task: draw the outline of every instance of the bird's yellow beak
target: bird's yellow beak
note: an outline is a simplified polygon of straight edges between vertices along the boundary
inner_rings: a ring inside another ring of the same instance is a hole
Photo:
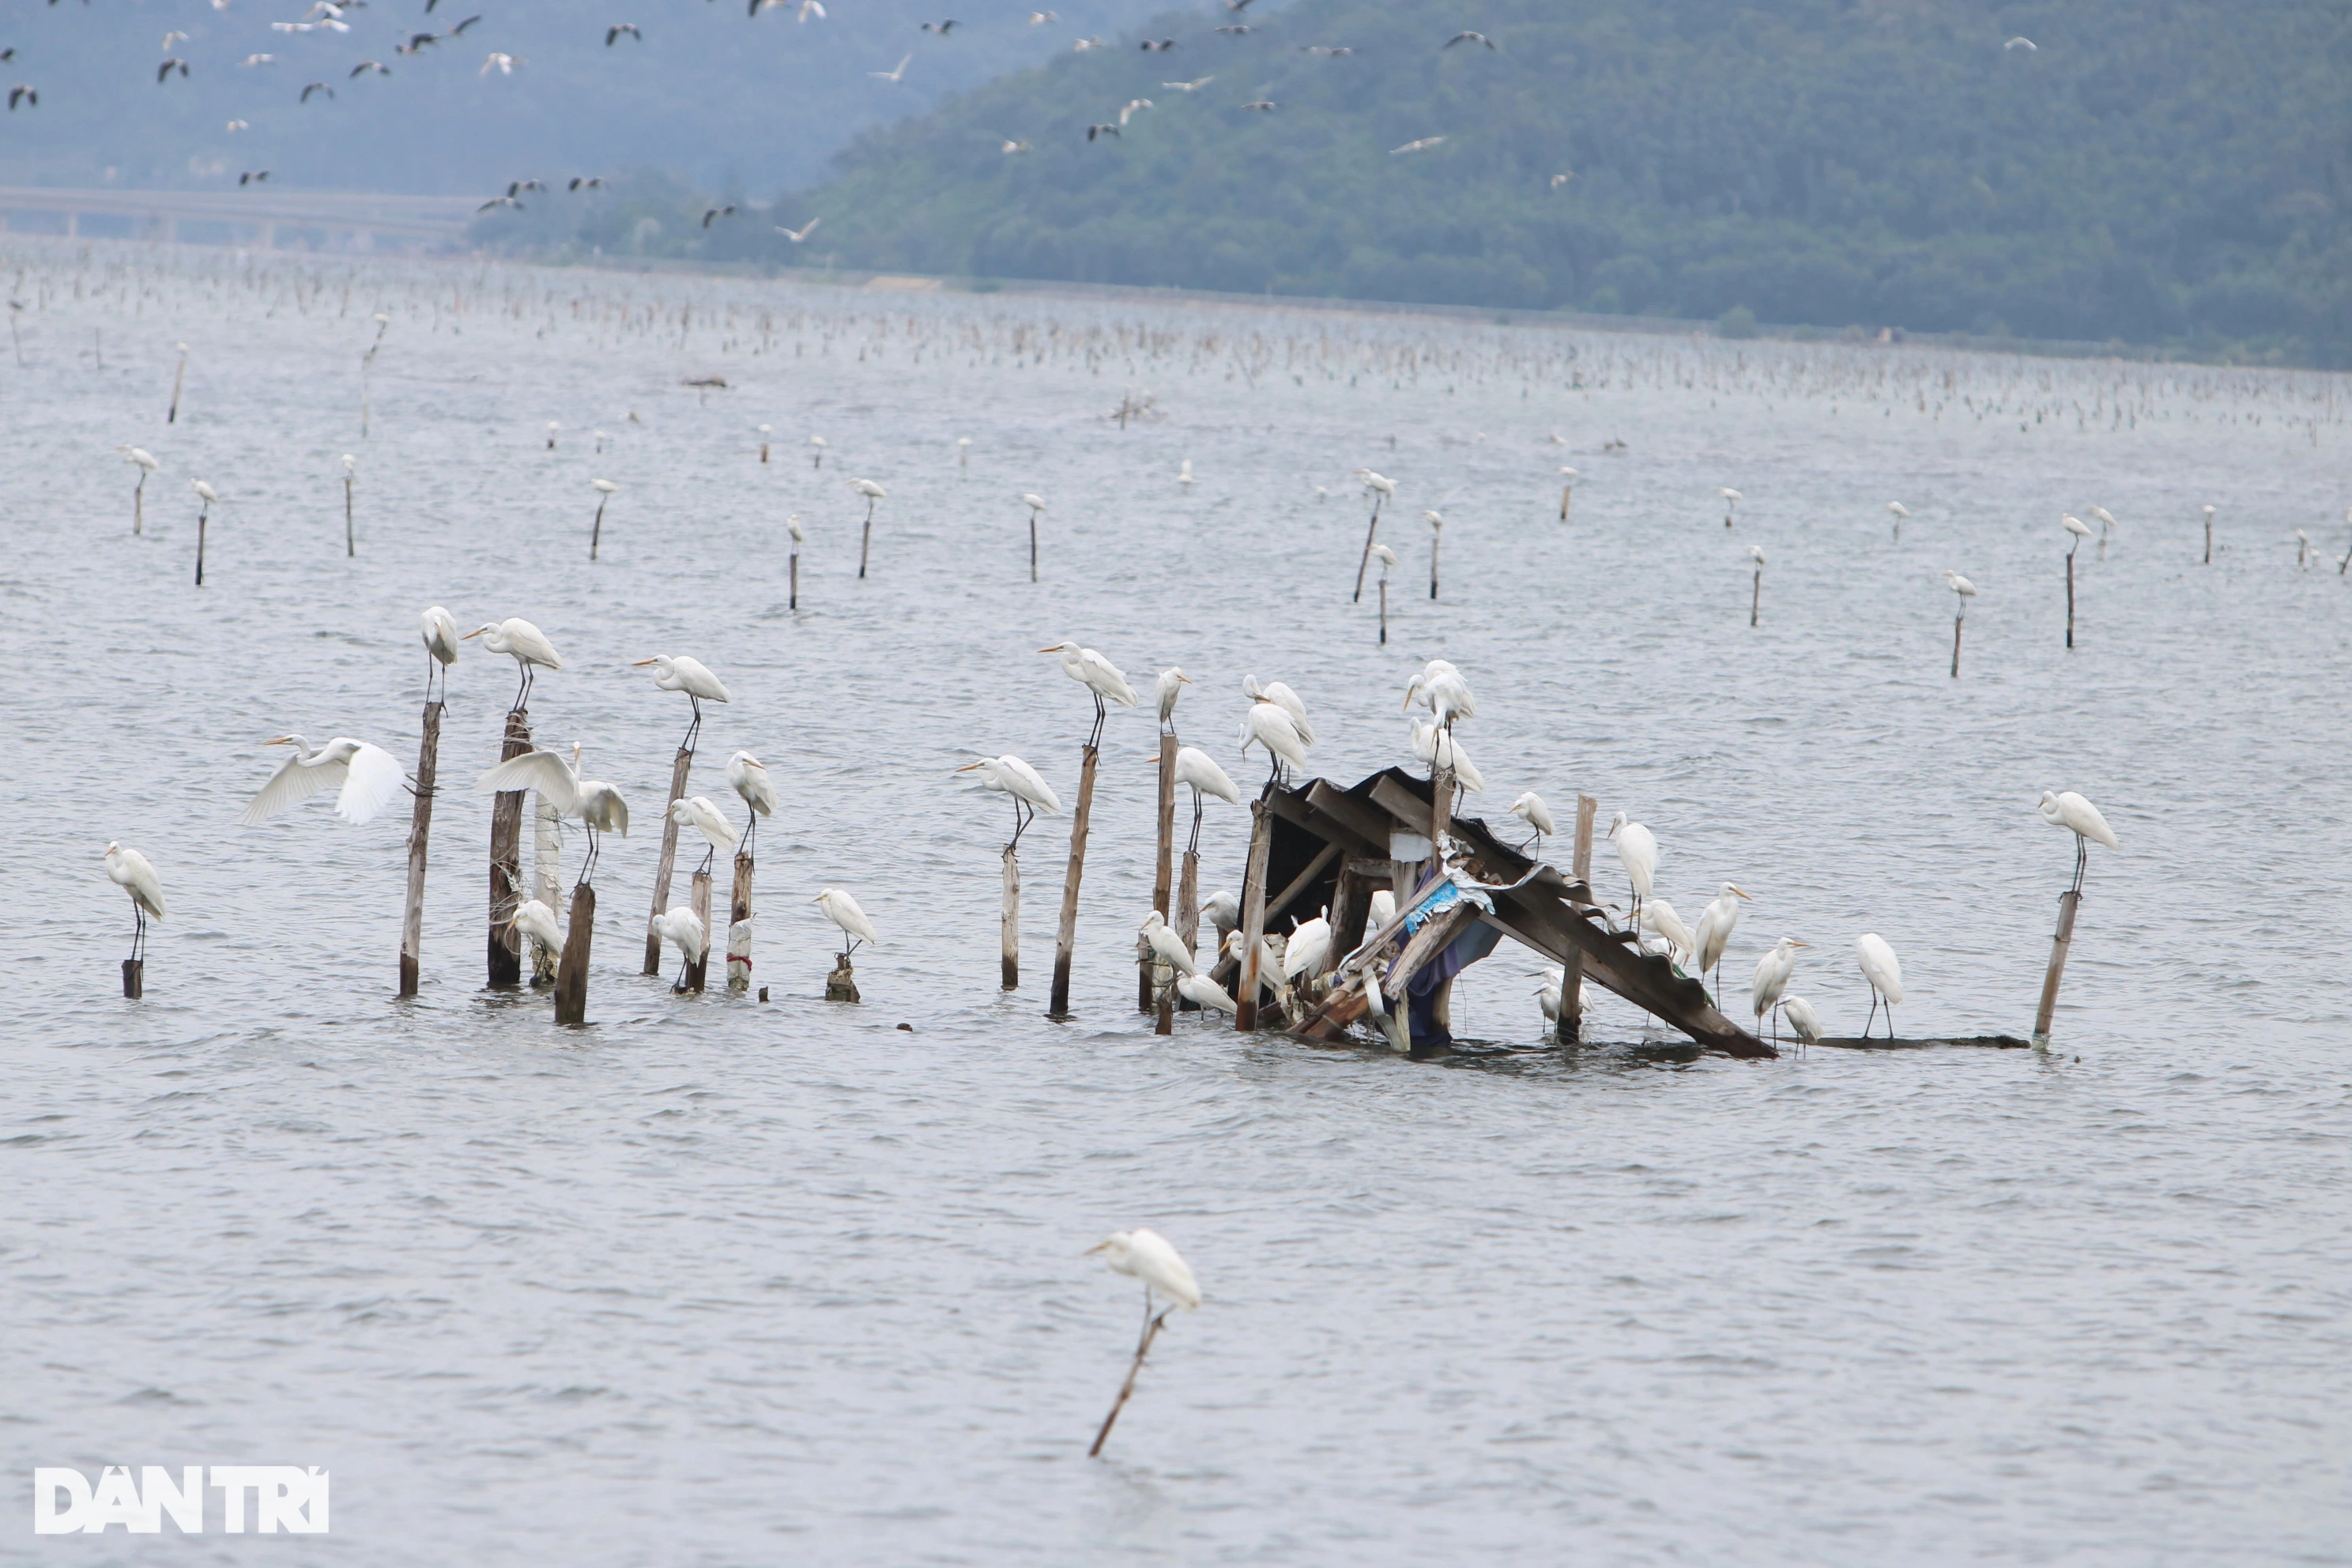
[[[1085,1256],[1102,1251],[1108,1247],[1108,1243],[1107,1242],[1099,1243],[1085,1250]]]
[[[1180,683],[1186,684],[1192,684],[1190,677],[1180,673],[1178,677]]]
[[[478,628],[475,631],[463,634],[460,640],[470,640],[483,634],[482,629]]]
[[[285,744],[290,744],[293,737],[288,736],[282,736],[267,741],[264,744],[272,746]]]
[[[1054,645],[1036,650],[1042,653],[1060,652],[1063,645]]]
[[[982,765],[981,762],[976,761],[971,763],[964,764],[954,770],[959,773],[977,769]]]
[[[653,658],[633,661],[632,668],[642,667],[656,663],[658,659]]]
[[[1754,901],[1750,895],[1746,894],[1744,890],[1739,889],[1735,885],[1731,889],[1738,898],[1749,901]]]
[[[1791,939],[1790,945],[1793,947],[1811,947],[1811,943],[1803,941]]]

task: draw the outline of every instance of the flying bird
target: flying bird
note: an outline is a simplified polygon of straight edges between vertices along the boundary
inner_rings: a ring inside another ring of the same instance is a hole
[[[627,35],[642,44],[642,35],[638,26],[632,23],[622,23],[609,26],[605,34],[605,47],[612,47],[619,36]]]
[[[501,75],[510,76],[515,66],[525,62],[517,57],[499,52],[492,52],[487,56],[478,74],[485,77],[495,68]]]
[[[267,181],[270,174],[269,170],[241,172],[238,180],[239,186],[244,187],[250,184],[259,184]]]
[[[159,68],[156,79],[159,84],[166,80],[175,68],[184,79],[189,75],[188,63],[183,58],[173,57],[164,60]]]
[[[1195,92],[1215,79],[1213,75],[1185,82],[1163,82],[1160,84],[1163,89],[1182,91],[1188,93]]]
[[[225,129],[229,132],[236,132],[249,129],[249,122],[243,120],[232,120],[226,122]]]
[[[1234,36],[1246,35],[1254,29],[1248,25],[1244,24],[1223,25],[1213,29],[1213,33]]]
[[[911,55],[908,55],[889,72],[871,71],[867,73],[870,77],[895,84],[902,80],[904,71],[912,58]]]
[[[246,826],[259,825],[324,789],[337,788],[336,814],[352,825],[363,825],[381,814],[404,785],[400,763],[385,750],[350,737],[338,737],[315,749],[299,734],[273,738],[268,744],[291,746],[293,752],[255,796],[239,819]]]
[[[795,17],[796,24],[804,24],[812,18],[825,19],[827,13],[821,0],[801,0]]]
[[[821,218],[813,218],[798,231],[781,226],[773,226],[778,233],[784,235],[791,242],[796,245],[804,242],[821,221]]]
[[[604,182],[601,176],[575,176],[571,179],[567,187],[569,191],[575,192],[584,189],[603,188]]]
[[[1177,48],[1177,41],[1172,38],[1163,38],[1156,41],[1146,39],[1139,44],[1139,48],[1144,52],[1168,52]]]
[[[240,63],[243,67],[252,67],[275,63],[276,56],[268,53],[257,53],[247,56]]]
[[[1575,178],[1573,172],[1562,172],[1550,176],[1549,188],[1556,191],[1561,188]]]
[[[1026,141],[1007,140],[1002,142],[1001,152],[1006,154],[1014,154],[1033,151],[1032,143]]]
[[[36,89],[26,84],[16,84],[11,89],[8,98],[8,110],[13,112],[22,100],[37,108],[39,102],[39,96]]]
[[[334,90],[323,81],[314,81],[305,86],[300,94],[299,101],[306,103],[314,93],[322,93],[331,100],[336,96]]]
[[[1260,100],[1244,104],[1241,107],[1245,110],[1271,112],[1280,106],[1276,101]]]
[[[701,226],[707,230],[718,217],[735,215],[738,209],[735,204],[728,204],[721,206],[707,209],[701,219]]]
[[[478,15],[464,19],[448,30],[447,37],[459,37],[469,27],[481,20],[481,16]],[[523,63],[517,60],[511,63]]]
[[[1442,49],[1449,49],[1455,45],[1465,42],[1471,42],[1482,45],[1491,51],[1496,49],[1496,45],[1483,33],[1465,29],[1455,34],[1442,46]]]
[[[527,210],[522,204],[509,196],[501,195],[488,200],[477,208],[478,215],[502,206],[512,207],[518,211]]]
[[[1391,155],[1401,155],[1432,148],[1447,141],[1447,136],[1440,135],[1417,140],[1391,150]]]
[[[614,831],[626,837],[630,819],[625,798],[609,784],[583,779],[580,772],[581,743],[575,742],[569,763],[557,752],[541,748],[499,764],[479,776],[476,789],[482,794],[530,790],[561,815],[577,817],[588,832],[589,848],[580,875],[583,882],[591,879],[598,853],[597,834]]]
[[[1087,132],[1087,140],[1091,142],[1097,140],[1098,136],[1107,135],[1116,137],[1121,135],[1120,128],[1115,124],[1106,123],[1089,124]]]
[[[945,37],[958,24],[956,19],[950,18],[936,23],[928,21],[921,24],[921,30]]]
[[[163,36],[162,46],[163,50],[167,53],[172,49],[175,43],[185,41],[191,37],[184,31],[174,30],[169,31]]]
[[[349,73],[347,79],[355,79],[371,70],[382,75],[391,75],[390,69],[380,62],[373,60],[364,60],[354,66]]]
[[[2038,52],[2037,46],[2028,38],[2019,36],[2007,40],[2003,45],[2004,52],[2022,49],[2027,52]]]
[[[404,44],[395,45],[395,53],[405,56],[415,56],[424,48],[439,41],[439,36],[428,33],[414,33]]]
[[[1058,14],[1054,12],[1031,12],[1028,20],[1030,26],[1040,26],[1058,21]]]

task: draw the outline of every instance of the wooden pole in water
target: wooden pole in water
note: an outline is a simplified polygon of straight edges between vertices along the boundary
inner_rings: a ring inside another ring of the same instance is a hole
[[[589,967],[596,900],[593,886],[582,881],[572,890],[570,920],[556,984],[554,1012],[556,1024],[575,1026],[584,1023],[587,972]]]
[[[667,912],[679,829],[666,803],[664,809],[664,834],[657,866],[648,924],[642,973],[657,977],[662,972],[662,950],[660,935],[651,929],[650,921]],[[672,803],[683,797],[693,757],[692,750],[682,744],[676,754],[668,799]]]
[[[1439,559],[1442,538],[1442,523],[1433,523],[1430,586],[1429,598],[1434,602],[1439,596]]]
[[[2204,551],[2203,564],[2210,565],[2212,551],[2212,523],[2215,509],[2210,505],[2203,507],[2204,532]]]
[[[342,484],[345,490],[347,558],[355,557],[355,541],[353,510],[353,476],[348,471]]]
[[[1243,900],[1243,926],[1244,946],[1240,960],[1235,994],[1237,1005],[1235,1030],[1253,1032],[1258,1027],[1258,995],[1265,906],[1265,879],[1273,818],[1264,797],[1252,803],[1253,826]]]
[[[125,999],[139,1000],[143,997],[143,960],[126,959],[121,962],[122,993]]]
[[[727,988],[731,994],[749,991],[751,974],[752,903],[754,860],[749,851],[739,851],[735,858],[727,951]]]
[[[418,994],[421,958],[421,933],[425,883],[437,759],[437,744],[445,704],[428,700],[423,710],[422,733],[415,772],[407,882],[399,965],[399,997],[405,999]]]
[[[1071,966],[1074,954],[1077,908],[1099,749],[1089,744],[1084,748],[1081,780],[1074,819],[1049,1003],[1049,1017],[1067,1016]]]
[[[208,521],[209,502],[205,502],[200,509],[198,541],[195,563],[194,586],[202,587],[204,580],[204,567]]]
[[[560,816],[544,795],[534,796],[533,897],[544,903],[560,921],[563,912],[560,880],[562,855]],[[558,978],[560,952],[535,937],[530,940],[532,990],[551,987]]]
[[[1759,624],[1760,610],[1760,589],[1761,567],[1759,563],[1754,570],[1751,597],[1751,614],[1750,626],[1755,628]]]
[[[1388,579],[1385,571],[1378,584],[1380,610],[1379,645],[1384,647],[1388,639]]]
[[[1370,554],[1371,546],[1375,540],[1382,502],[1384,496],[1376,490],[1373,495],[1373,503],[1365,544],[1360,562],[1359,572],[1351,602],[1360,603],[1363,582]]]
[[[705,938],[702,954],[686,965],[682,991],[699,994],[705,990],[710,943],[711,877],[709,872],[698,869],[692,874],[690,885],[690,908],[703,927]]]
[[[1001,920],[1001,950],[1002,990],[1017,990],[1019,982],[1019,916],[1021,886],[1016,847],[1008,843],[1003,854],[1003,885]]]
[[[167,417],[167,424],[175,424],[177,412],[180,401],[188,353],[187,344],[178,344],[180,357],[176,367]]]
[[[1956,679],[1959,674],[1964,614],[1964,600],[1963,608],[1956,613],[1954,647],[1951,666],[1951,677]]]
[[[2037,1011],[2032,1037],[2034,1047],[2046,1049],[2054,1016],[2054,1009],[2081,897],[2079,891],[2071,889],[2061,896],[2059,919],[2053,937],[2053,945]]]
[[[1563,1046],[1578,1043],[1582,1037],[1580,991],[1583,975],[1582,952],[1571,948],[1563,965],[1562,985],[1555,1031],[1556,1042]],[[1579,793],[1571,871],[1576,881],[1588,884],[1598,803],[1595,797]]]
[[[863,581],[866,576],[868,558],[870,548],[871,526],[875,504],[874,499],[868,498],[868,510],[863,525],[858,578]]]
[[[2074,552],[2071,549],[2066,558],[2066,592],[2067,612],[2065,645],[2071,650],[2074,646],[2074,623],[2075,603],[2074,571]]]
[[[520,957],[510,945],[513,913],[520,902],[520,832],[524,791],[499,791],[494,798],[490,841],[488,986],[508,989],[520,984]],[[532,749],[528,710],[518,707],[507,715],[501,762],[525,755]]]
[[[1165,921],[1171,913],[1172,842],[1176,798],[1174,770],[1179,739],[1172,731],[1160,735],[1158,805],[1158,826],[1152,907]],[[1163,964],[1155,957],[1141,967],[1140,999],[1147,1009],[1157,1007],[1156,1033],[1165,1035],[1172,1031],[1172,1002],[1170,989],[1156,983]]]
[[[1569,521],[1572,496],[1572,485],[1563,485],[1559,513],[1559,520],[1563,521]]]

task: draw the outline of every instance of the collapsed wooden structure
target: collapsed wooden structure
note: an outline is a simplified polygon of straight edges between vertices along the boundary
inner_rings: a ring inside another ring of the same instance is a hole
[[[1263,931],[1272,935],[1326,910],[1333,931],[1328,954],[1287,1002],[1293,1030],[1311,1040],[1341,1040],[1360,1022],[1371,1021],[1401,1049],[1425,1052],[1450,1045],[1448,1002],[1452,978],[1508,937],[1563,967],[1570,979],[1561,1005],[1572,1008],[1577,973],[1681,1030],[1706,1049],[1740,1058],[1774,1058],[1775,1049],[1718,1012],[1697,980],[1678,973],[1665,957],[1642,951],[1632,933],[1607,923],[1587,884],[1504,843],[1480,820],[1432,812],[1433,781],[1391,767],[1344,791],[1321,779],[1271,790],[1258,816],[1265,835]],[[1395,895],[1396,915],[1381,931],[1365,931],[1371,893],[1385,887]],[[1228,955],[1214,974],[1236,996],[1237,962]]]

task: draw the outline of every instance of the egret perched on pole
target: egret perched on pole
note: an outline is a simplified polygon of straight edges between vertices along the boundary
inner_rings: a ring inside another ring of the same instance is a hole
[[[1727,880],[1717,897],[1703,910],[1693,935],[1693,960],[1696,973],[1702,975],[1718,970],[1723,952],[1740,916],[1739,901],[1752,901],[1744,891]],[[1717,976],[1717,1005],[1720,1006],[1719,972]]]
[[[191,479],[191,487],[201,501],[194,579],[195,586],[202,587],[204,579],[204,567],[209,511],[214,505],[220,503],[221,498],[213,487],[202,479]]]
[[[1192,830],[1186,849],[1187,854],[1197,853],[1204,796],[1214,796],[1239,806],[1243,800],[1238,787],[1227,773],[1202,749],[1188,746],[1180,748],[1175,758],[1174,783],[1192,787],[1194,804]]]
[[[428,680],[425,697],[428,703],[433,700],[433,679],[436,667],[442,671],[443,695],[446,702],[446,671],[457,659],[461,640],[454,616],[444,607],[436,605],[425,610],[421,616],[421,635],[428,654]]]
[[[1039,514],[1047,507],[1043,498],[1032,493],[1023,495],[1022,501],[1030,508],[1029,525],[1031,577],[1033,584],[1039,582],[1037,521]]]
[[[488,623],[466,635],[462,641],[483,637],[487,649],[516,658],[521,679],[512,707],[518,710],[526,707],[535,666],[561,671],[562,664],[551,644],[534,624],[518,617],[510,617],[501,622]]]
[[[824,915],[842,931],[845,936],[845,947],[840,957],[846,961],[861,942],[867,945],[878,946],[880,940],[876,927],[852,895],[839,889],[827,887],[812,900]]]
[[[1160,911],[1153,910],[1149,913],[1140,929],[1148,945],[1160,960],[1170,964],[1179,975],[1191,976],[1199,974],[1198,962],[1181,936]]]
[[[1138,698],[1122,673],[1099,653],[1066,640],[1037,651],[1059,655],[1062,670],[1088,689],[1093,698],[1096,718],[1087,743],[1089,749],[1098,748],[1107,716],[1107,701],[1129,710],[1137,706]]]
[[[2209,503],[2201,507],[2204,524],[2204,549],[2203,564],[2210,565],[2212,552],[2213,519],[2217,509]],[[2347,552],[2347,558],[2352,558],[2352,552]]]
[[[1433,659],[1427,662],[1408,685],[1402,710],[1409,710],[1417,703],[1429,709],[1435,723],[1449,730],[1456,720],[1476,717],[1475,703],[1466,681],[1456,666],[1445,659]]]
[[[669,805],[669,817],[682,828],[690,827],[699,830],[709,845],[698,872],[707,873],[712,865],[717,850],[723,847],[732,851],[739,842],[737,834],[718,806],[707,795],[674,799]]]
[[[1535,837],[1530,842],[1532,847],[1539,847],[1542,838],[1557,833],[1557,825],[1547,805],[1539,795],[1531,791],[1522,793],[1507,809],[1512,815],[1517,816],[1532,828]]]
[[[1385,500],[1394,499],[1396,489],[1395,482],[1368,468],[1358,468],[1352,472],[1365,485],[1365,493],[1372,499],[1372,506],[1364,550],[1351,602],[1360,603],[1364,576],[1370,558],[1382,506]]]
[[[1182,686],[1192,683],[1181,667],[1171,667],[1160,672],[1155,684],[1155,693],[1160,724],[1163,730],[1172,730],[1173,716]]]
[[[1784,936],[1759,959],[1754,973],[1751,995],[1753,1011],[1760,1032],[1766,1016],[1780,1000],[1793,972],[1796,949],[1810,946],[1807,942]]]
[[[520,939],[528,937],[543,947],[558,952],[563,947],[566,934],[557,920],[553,908],[542,900],[534,898],[518,904],[511,922],[510,932],[515,941],[515,951],[521,952]]]
[[[583,779],[580,773],[581,742],[575,742],[569,763],[554,750],[536,749],[490,768],[478,779],[477,791],[484,795],[531,789],[561,815],[580,818],[588,836],[588,848],[578,880],[584,885],[592,880],[599,851],[598,834],[610,831],[627,837],[630,817],[625,798],[609,784]]]
[[[1727,530],[1733,527],[1735,507],[1745,499],[1739,490],[1727,487],[1720,487],[1717,492],[1726,504],[1725,526]]]
[[[2080,894],[2086,869],[2088,843],[2095,842],[2115,851],[2120,848],[2119,840],[2095,806],[2077,792],[2044,792],[2036,811],[2044,822],[2071,831],[2076,837],[2075,868],[2071,889]]]
[[[811,435],[808,438],[808,444],[812,450],[813,461],[813,468],[821,469],[828,446],[827,439],[821,435]]]
[[[879,500],[887,498],[887,492],[881,485],[868,479],[860,478],[848,480],[848,486],[854,492],[866,500],[867,510],[864,521],[858,577],[862,581],[866,575],[868,555],[870,549],[871,528],[875,508]]]
[[[1089,1252],[1102,1251],[1113,1271],[1141,1280],[1145,1287],[1145,1314],[1143,1330],[1129,1373],[1089,1450],[1089,1458],[1098,1456],[1133,1388],[1148,1352],[1171,1311],[1180,1307],[1188,1310],[1197,1309],[1203,1298],[1192,1270],[1170,1243],[1156,1231],[1138,1226],[1134,1231],[1116,1231]],[[1155,1300],[1169,1303],[1154,1312]]]
[[[1899,962],[1892,947],[1876,933],[1865,932],[1855,940],[1860,966],[1873,991],[1872,1020],[1881,1001],[1885,1001],[1889,1019],[1889,1039],[1894,1037],[1892,1009],[1904,999],[1904,990]],[[1871,1020],[1866,1018],[1864,1038],[1869,1037]]]
[[[146,479],[160,470],[161,463],[151,454],[134,445],[118,448],[125,461],[140,469],[139,478],[134,486],[134,537],[143,532],[143,486]]]
[[[130,960],[142,963],[145,944],[145,922],[150,916],[159,921],[165,918],[165,902],[160,879],[150,860],[140,851],[110,841],[103,852],[106,877],[125,890],[134,904],[134,940]]]
[[[761,760],[747,751],[738,751],[730,758],[726,772],[728,782],[747,805],[747,824],[743,837],[747,848],[755,844],[757,829],[761,817],[772,816],[778,802],[778,795],[769,773]]]
[[[1562,481],[1559,520],[1563,521],[1569,521],[1572,500],[1573,485],[1580,477],[1579,470],[1571,467],[1562,466],[1558,470]]]
[[[1899,544],[1902,523],[1910,516],[1908,510],[1900,501],[1889,501],[1885,506],[1893,520],[1893,531],[1894,542]]]
[[[1633,909],[1632,922],[1639,930],[1643,902],[1651,894],[1657,861],[1657,847],[1654,833],[1644,826],[1632,820],[1623,810],[1617,812],[1605,837],[1612,843],[1631,887]]]
[[[805,535],[799,514],[790,514],[787,519],[786,526],[790,541],[788,609],[793,611],[797,609],[800,546],[805,542]]]
[[[704,700],[724,704],[732,701],[728,689],[707,667],[688,656],[656,656],[633,662],[633,668],[656,667],[656,684],[660,690],[682,692],[689,696],[693,715],[680,749],[691,752],[703,721],[699,704]]]
[[[1058,815],[1063,808],[1055,792],[1030,763],[1009,753],[992,757],[983,756],[955,770],[959,773],[979,771],[981,785],[987,790],[1009,795],[1015,810],[1015,830],[1005,848],[1014,851],[1025,828],[1037,815]]]
[[[602,479],[593,479],[591,484],[600,496],[592,529],[591,560],[594,563],[598,558],[601,538],[601,525],[605,508],[612,496],[616,494],[619,487],[612,481]]]
[[[337,788],[336,814],[347,822],[362,826],[381,814],[403,788],[404,778],[397,761],[387,751],[351,737],[337,737],[314,749],[302,735],[293,734],[272,739],[266,744],[292,746],[293,752],[252,799],[239,821],[252,826],[272,818],[322,790]]]
[[[2111,534],[2118,531],[2120,526],[2117,521],[2108,510],[2101,506],[2094,505],[2088,509],[2092,516],[2101,523],[2101,529],[2098,538],[2098,547],[2101,559],[2105,557]]]
[[[2076,552],[2082,541],[2091,537],[2091,529],[2071,514],[2063,514],[2062,524],[2072,539],[2066,560],[2066,584],[2067,605],[2066,646],[2070,650],[2074,645],[2074,611],[2075,605],[2074,564]]]
[[[673,905],[665,914],[655,917],[650,923],[655,934],[678,948],[681,957],[681,968],[678,980],[673,985],[674,994],[685,992],[685,976],[692,965],[701,961],[708,946],[708,931],[702,921],[688,905]]]
[[[1967,602],[1979,595],[1976,586],[1969,579],[1946,568],[1942,574],[1947,584],[1956,595],[1955,638],[1951,671],[1952,678],[1957,679],[1959,669],[1962,630]]]
[[[1421,515],[1433,530],[1432,542],[1430,589],[1429,596],[1433,601],[1439,597],[1439,556],[1442,533],[1445,520],[1440,511],[1426,509]]]
[[[1372,546],[1371,555],[1382,564],[1382,573],[1378,582],[1379,611],[1379,644],[1384,647],[1388,639],[1388,592],[1391,570],[1399,564],[1399,559],[1391,548],[1385,544],[1377,543]]]

